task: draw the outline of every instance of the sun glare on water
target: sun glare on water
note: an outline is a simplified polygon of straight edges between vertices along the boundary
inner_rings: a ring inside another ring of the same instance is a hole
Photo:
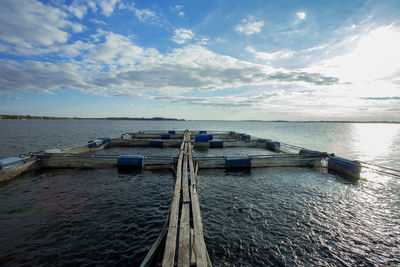
[[[394,142],[396,138],[400,133],[400,129],[399,125],[395,124],[352,124],[353,146],[353,151],[358,154],[358,158],[361,160],[370,162],[379,161],[380,158],[385,158],[394,150],[395,146]]]

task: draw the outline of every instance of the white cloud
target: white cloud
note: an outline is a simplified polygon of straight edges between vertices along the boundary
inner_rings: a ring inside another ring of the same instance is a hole
[[[299,20],[303,20],[306,19],[307,16],[305,12],[301,11],[300,11],[296,13],[297,17]]]
[[[106,64],[107,67],[115,68],[121,66],[133,66],[138,63],[143,64],[147,64],[153,61],[158,59],[160,55],[157,50],[153,49],[145,49],[136,45],[132,43],[130,39],[125,36],[117,34],[110,32],[100,32],[96,38],[103,36],[106,40],[95,47],[91,49],[89,57],[102,62],[102,64]]]
[[[86,15],[87,11],[87,7],[85,5],[81,4],[76,1],[74,1],[71,5],[66,7],[67,10],[78,18],[81,19]]]
[[[282,59],[291,58],[295,53],[294,51],[288,50],[281,50],[273,53],[263,52],[258,52],[253,48],[249,46],[245,48],[247,49],[246,50],[252,54],[256,59],[260,59],[265,61],[269,61]]]
[[[264,21],[260,20],[255,20],[255,18],[251,17],[247,19],[243,19],[241,24],[235,26],[235,31],[246,34],[246,35],[250,35],[261,32],[261,28],[263,27],[264,23]]]
[[[105,22],[97,19],[89,19],[90,22],[100,25],[107,25]]]
[[[176,5],[174,6],[169,8],[173,11],[179,15],[177,16],[183,17],[184,15],[183,9],[183,5]]]
[[[113,13],[117,3],[121,1],[119,0],[100,0],[98,3],[102,11],[102,14],[106,15],[104,16],[109,16]]]
[[[152,19],[156,18],[156,16],[155,12],[148,9],[140,9],[134,8],[134,12],[136,17],[141,21],[144,22],[150,19]]]
[[[242,86],[267,85],[278,83],[289,83],[325,85],[338,83],[336,79],[331,77],[325,77],[316,73],[279,71],[265,66],[238,60],[234,58],[217,54],[201,46],[195,45],[183,47],[164,55],[153,49],[145,49],[135,45],[126,37],[113,33],[104,33],[105,41],[90,49],[90,54],[81,62],[60,63],[2,60],[0,64],[0,88],[5,92],[10,93],[24,91],[48,93],[61,88],[81,90],[87,93],[113,96],[130,97],[143,97],[154,91],[167,94],[176,94],[196,89],[205,91],[227,88],[237,88]],[[77,46],[85,46],[78,42]]]
[[[180,28],[175,30],[174,35],[171,40],[178,44],[183,44],[192,39],[195,35],[191,30],[182,28]]]
[[[398,95],[399,87],[395,79],[396,73],[400,73],[400,55],[398,47],[400,47],[400,28],[393,25],[389,25],[363,31],[349,36],[335,46],[328,47],[326,53],[330,56],[316,62],[306,69],[309,71],[314,71],[328,75],[333,75],[340,78],[343,82],[347,83],[348,94],[363,96],[391,96]]]
[[[0,1],[0,40],[6,43],[25,49],[32,48],[35,46],[50,46],[59,43],[66,43],[70,34],[65,30],[69,28],[75,32],[79,32],[83,30],[83,26],[77,23],[74,23],[67,20],[67,13],[57,8],[45,5],[38,1],[33,0],[27,1],[23,4],[18,1],[8,0]]]
[[[17,91],[18,92],[31,92],[50,93],[55,90],[62,88],[69,88],[73,89],[90,88],[90,85],[84,83],[85,71],[79,67],[79,64],[65,63],[54,63],[34,61],[16,61],[0,59],[0,70],[1,74],[0,85],[0,91],[10,93]]]

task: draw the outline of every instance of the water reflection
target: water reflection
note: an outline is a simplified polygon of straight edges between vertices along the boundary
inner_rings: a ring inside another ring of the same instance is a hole
[[[388,155],[392,154],[399,145],[397,141],[400,135],[400,129],[399,125],[395,124],[351,124],[351,131],[352,141],[350,150],[354,151],[356,158],[363,161],[375,162],[382,162],[387,159],[388,159]]]

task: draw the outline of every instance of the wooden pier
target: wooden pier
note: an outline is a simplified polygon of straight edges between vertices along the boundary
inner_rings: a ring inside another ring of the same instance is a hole
[[[190,141],[191,134],[190,131],[185,131],[181,145],[178,160],[176,166],[176,181],[174,189],[168,217],[164,229],[144,260],[141,266],[152,266],[160,263],[164,266],[212,266],[210,261],[204,240],[203,231],[198,194],[197,169],[195,169],[193,159],[193,147]]]

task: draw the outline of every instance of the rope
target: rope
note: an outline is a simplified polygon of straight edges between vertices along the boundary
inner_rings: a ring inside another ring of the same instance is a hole
[[[375,169],[372,168],[367,166],[363,166],[363,168],[366,168],[371,170],[377,173],[387,174],[388,175],[392,176],[396,178],[400,178],[400,175],[391,173],[388,172]]]
[[[383,166],[377,165],[373,163],[360,161],[358,162],[369,165],[376,167],[377,167],[388,170],[396,172],[399,172],[400,174],[400,170],[395,169]]]

